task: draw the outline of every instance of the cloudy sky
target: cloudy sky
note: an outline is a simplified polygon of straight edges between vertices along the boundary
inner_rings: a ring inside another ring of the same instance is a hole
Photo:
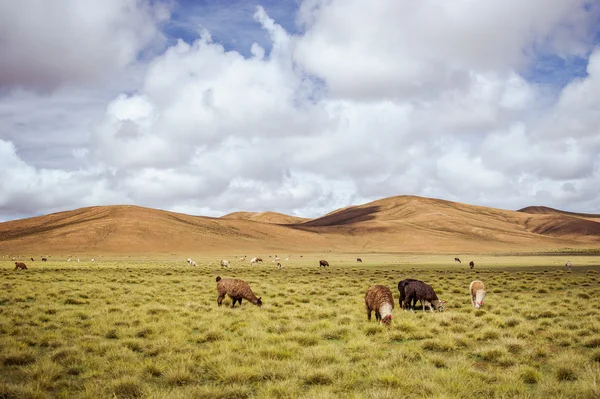
[[[193,0],[0,0],[0,222],[93,205],[132,204],[205,216],[219,216],[236,210],[275,211],[311,218],[341,207],[396,195],[411,194],[508,209],[541,204],[572,211],[600,213],[600,0],[421,0],[271,0],[265,1]]]

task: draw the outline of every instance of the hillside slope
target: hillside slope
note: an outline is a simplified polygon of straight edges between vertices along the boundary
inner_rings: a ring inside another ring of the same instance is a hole
[[[305,222],[311,219],[287,215],[275,212],[257,212],[237,211],[220,217],[220,219],[243,220],[248,220],[262,223],[281,224],[296,224]]]
[[[242,253],[255,251],[316,252],[328,251],[343,252],[387,251],[394,252],[522,252],[558,249],[566,247],[597,248],[600,244],[600,222],[564,213],[531,213],[498,209],[414,196],[397,196],[383,199],[366,204],[339,209],[319,218],[308,220],[270,212],[258,213],[236,213],[217,218],[194,216],[135,206],[102,206],[85,208],[37,217],[0,223],[0,254],[27,253],[35,254],[84,252],[91,253],[123,254],[219,253],[228,252]]]

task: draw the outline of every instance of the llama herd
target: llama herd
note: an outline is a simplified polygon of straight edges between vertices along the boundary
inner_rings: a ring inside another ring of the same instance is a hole
[[[432,313],[435,309],[441,313],[444,309],[445,301],[440,300],[431,286],[422,281],[414,279],[406,279],[398,282],[399,298],[399,304],[402,309],[413,311],[417,301],[420,301],[424,312],[427,305]],[[392,319],[392,312],[394,308],[393,294],[389,288],[383,285],[374,285],[368,289],[365,295],[365,302],[368,322],[375,311],[376,320],[382,324],[389,325]],[[262,306],[262,297],[257,297],[247,283],[240,279],[224,279],[217,275],[216,279],[218,296],[217,301],[219,307],[227,294],[232,300],[232,309],[237,302],[241,306],[243,298],[257,306]],[[486,294],[484,282],[475,280],[470,283],[469,290],[472,305],[477,309],[481,307]]]

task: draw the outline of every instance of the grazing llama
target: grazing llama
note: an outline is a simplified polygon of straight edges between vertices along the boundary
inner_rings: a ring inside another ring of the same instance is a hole
[[[445,301],[440,300],[431,286],[421,281],[413,281],[406,285],[405,289],[406,299],[404,303],[405,307],[410,306],[411,302],[415,304],[418,299],[420,301],[424,312],[427,305],[432,313],[434,308],[441,312],[444,310]]]
[[[19,270],[19,269],[23,270],[27,270],[28,269],[25,263],[21,262],[15,262],[15,269],[13,270]]]
[[[477,309],[478,309],[482,306],[484,298],[485,298],[486,294],[485,286],[483,282],[479,280],[475,280],[470,283],[469,289],[472,301],[472,305]]]
[[[376,285],[371,287],[370,287],[365,296],[365,303],[368,319],[370,322],[372,312],[375,311],[376,320],[387,325],[392,321],[392,312],[394,305],[393,297],[390,289],[382,285]]]
[[[247,283],[242,280],[236,279],[223,279],[218,275],[216,279],[217,284],[218,298],[218,306],[221,306],[225,295],[227,295],[233,300],[232,309],[238,301],[241,307],[242,301],[243,298],[258,306],[262,306],[262,297],[256,297]]]

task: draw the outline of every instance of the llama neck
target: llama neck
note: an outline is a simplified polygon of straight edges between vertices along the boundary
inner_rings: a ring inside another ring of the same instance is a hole
[[[393,310],[392,304],[388,303],[385,303],[380,306],[379,311],[380,314],[382,319],[386,317],[387,316],[392,315],[392,308]]]
[[[483,301],[485,297],[486,293],[484,290],[478,290],[476,293],[476,301],[474,302],[481,304]]]

